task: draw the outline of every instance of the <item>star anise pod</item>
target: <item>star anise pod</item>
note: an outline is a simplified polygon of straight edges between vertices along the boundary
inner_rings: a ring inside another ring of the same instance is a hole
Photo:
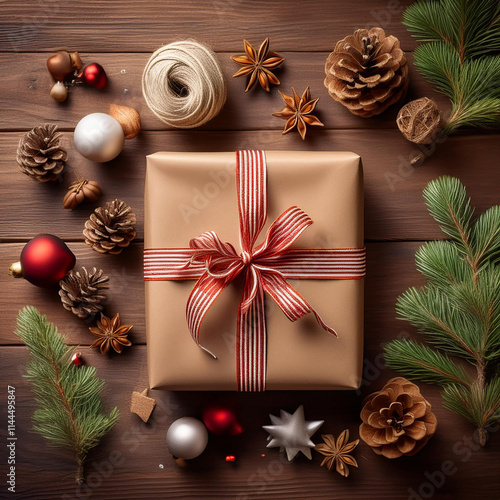
[[[232,56],[231,59],[242,66],[232,77],[246,76],[250,74],[245,91],[248,92],[255,84],[258,80],[262,88],[268,92],[270,91],[269,83],[280,85],[279,79],[272,73],[271,69],[277,68],[285,59],[278,54],[269,50],[269,38],[265,38],[257,52],[247,40],[244,40],[244,49],[246,54]]]
[[[307,125],[316,126],[325,126],[316,116],[311,114],[314,110],[319,98],[312,100],[309,87],[308,86],[300,98],[292,87],[293,96],[289,96],[279,91],[286,105],[281,111],[272,114],[272,116],[278,117],[287,120],[282,134],[288,133],[296,127],[302,139],[304,140],[307,132]]]
[[[335,464],[338,473],[345,477],[349,476],[349,470],[348,465],[358,467],[357,461],[348,453],[353,451],[359,443],[359,439],[348,443],[349,437],[349,432],[346,428],[340,435],[335,442],[334,436],[330,434],[321,436],[325,443],[316,444],[314,449],[326,457],[321,462],[322,467],[325,463],[330,471]]]
[[[89,330],[98,337],[91,345],[90,347],[99,347],[102,354],[107,353],[111,347],[120,354],[124,346],[131,346],[132,342],[127,337],[128,333],[131,329],[133,325],[120,325],[120,318],[118,313],[111,319],[101,313],[101,320],[97,322],[97,327],[90,327]]]

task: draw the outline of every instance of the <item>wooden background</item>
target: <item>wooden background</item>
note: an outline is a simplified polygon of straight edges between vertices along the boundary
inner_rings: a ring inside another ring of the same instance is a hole
[[[409,326],[395,319],[394,304],[397,296],[409,286],[423,283],[414,267],[413,254],[423,240],[444,237],[425,211],[421,193],[427,183],[442,173],[461,177],[480,212],[499,201],[498,134],[463,132],[448,139],[421,168],[410,168],[408,161],[419,151],[404,139],[395,126],[396,106],[378,118],[366,119],[355,117],[329,97],[323,85],[323,63],[337,41],[360,27],[381,26],[398,37],[410,60],[410,97],[431,96],[446,110],[448,103],[417,74],[412,65],[414,42],[400,23],[402,9],[410,2],[397,0],[288,2],[227,0],[125,1],[26,2],[0,1],[0,187],[1,193],[0,242],[1,372],[1,498],[53,499],[58,498],[134,499],[169,498],[306,499],[499,498],[500,436],[493,434],[484,449],[477,449],[471,425],[442,408],[438,388],[422,386],[440,422],[437,434],[417,456],[391,461],[375,454],[362,442],[355,453],[360,466],[346,479],[319,466],[321,458],[316,452],[311,463],[303,457],[286,464],[276,449],[266,450],[266,434],[261,428],[281,407],[290,411],[305,403],[306,418],[326,420],[321,432],[337,434],[347,427],[356,438],[362,398],[383,385],[394,374],[382,367],[382,347],[389,339],[413,333]],[[366,238],[369,270],[366,283],[365,376],[360,392],[284,392],[257,394],[152,391],[159,404],[147,426],[128,411],[130,394],[147,386],[143,285],[141,267],[143,243],[143,184],[146,154],[160,150],[223,151],[246,148],[318,150],[352,150],[362,156],[365,169],[366,195]],[[30,431],[30,417],[34,409],[32,394],[22,376],[27,351],[13,334],[17,312],[24,304],[33,304],[66,334],[71,344],[79,345],[88,364],[96,366],[108,385],[103,398],[108,409],[117,404],[123,414],[118,424],[89,458],[87,486],[78,491],[73,480],[74,468],[71,456],[51,450],[40,436]],[[119,311],[126,322],[135,325],[131,336],[134,346],[121,355],[103,356],[87,347],[91,341],[86,323],[63,309],[56,293],[37,288],[22,280],[11,280],[5,271],[31,237],[44,231],[63,237],[77,256],[79,266],[100,266],[112,277],[107,312]],[[168,130],[148,110],[141,95],[140,81],[143,68],[153,50],[166,43],[191,37],[207,43],[218,52],[229,86],[229,98],[220,116],[197,131]],[[279,75],[282,91],[311,87],[313,97],[321,97],[317,111],[326,128],[309,132],[305,143],[295,134],[280,135],[284,122],[269,115],[283,106],[277,90],[243,93],[245,80],[230,78],[237,68],[228,56],[242,51],[243,37],[257,45],[268,35],[273,49],[287,58]],[[84,205],[71,212],[62,208],[62,199],[68,185],[82,175],[97,180],[105,189],[101,202],[119,197],[131,205],[138,217],[138,238],[121,256],[99,256],[82,242],[82,227],[94,206]],[[170,422],[183,415],[199,416],[205,403],[216,399],[238,405],[246,432],[237,438],[211,438],[207,451],[187,468],[179,468],[166,451],[165,434]],[[98,165],[81,158],[72,145],[72,131],[79,119],[89,112],[106,112],[110,102],[132,106],[140,111],[144,130],[137,139],[127,143],[122,154],[109,164]],[[70,159],[60,183],[40,184],[19,173],[15,159],[17,142],[24,132],[43,122],[56,123],[63,131]],[[50,54],[62,48],[79,51],[84,63],[100,62],[111,80],[106,91],[76,87],[65,104],[58,104],[48,96],[52,82],[44,63]],[[6,407],[8,383],[17,389],[17,494],[12,496],[6,490]],[[236,464],[224,462],[226,453],[237,456]]]

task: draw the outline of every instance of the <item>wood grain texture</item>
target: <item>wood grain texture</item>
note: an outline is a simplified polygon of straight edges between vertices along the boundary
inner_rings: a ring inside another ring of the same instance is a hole
[[[62,104],[55,101],[49,96],[49,91],[54,82],[46,68],[47,54],[27,53],[21,59],[18,54],[0,52],[0,67],[9,67],[10,71],[0,73],[0,110],[0,130],[28,129],[49,119],[63,129],[72,130],[84,115],[91,112],[107,112],[111,102],[134,107],[141,113],[142,130],[158,130],[169,129],[148,108],[142,96],[141,87],[142,72],[151,54],[112,54],[80,53],[84,63],[99,62],[105,69],[109,78],[108,87],[103,91],[82,86],[72,87],[68,100]],[[280,90],[290,95],[292,86],[300,93],[309,85],[313,98],[319,97],[318,114],[327,129],[396,128],[395,119],[400,106],[396,104],[384,113],[371,119],[360,119],[330,97],[324,85],[324,67],[328,52],[310,52],[302,53],[284,52],[285,62],[276,72],[281,81]],[[221,113],[199,130],[236,130],[283,129],[284,121],[270,115],[279,110],[285,105],[275,87],[269,94],[256,86],[248,93],[244,93],[246,78],[231,78],[239,66],[230,59],[231,53],[224,52],[218,54],[228,86],[228,99]],[[410,69],[410,85],[408,99],[424,95],[433,98],[445,112],[449,107],[449,99],[435,91],[415,70],[412,63],[412,54],[408,54]]]
[[[0,32],[0,51],[21,51],[60,50],[61,45],[83,51],[104,52],[152,52],[161,45],[180,39],[195,38],[203,41],[219,51],[239,51],[244,37],[256,45],[270,35],[273,50],[304,51],[328,50],[338,40],[360,28],[380,26],[399,38],[405,51],[414,48],[414,42],[400,22],[402,12],[410,0],[372,0],[368,4],[346,0],[321,0],[303,3],[261,0],[246,1],[240,0],[187,0],[180,2],[121,0],[123,1],[78,0],[70,3],[56,0],[37,4],[8,0],[1,3]]]
[[[428,215],[422,199],[422,190],[430,180],[445,174],[459,176],[468,187],[474,203],[481,211],[500,201],[497,187],[500,183],[500,169],[494,167],[498,162],[498,146],[494,135],[451,136],[422,167],[412,168],[408,161],[419,151],[396,130],[340,130],[336,131],[312,130],[307,142],[297,136],[268,130],[264,131],[224,132],[145,132],[132,141],[127,141],[124,151],[118,158],[106,164],[95,164],[81,157],[73,146],[71,133],[64,133],[64,142],[69,152],[68,167],[61,182],[40,184],[19,172],[15,159],[17,143],[22,133],[0,133],[0,148],[4,152],[0,176],[0,184],[2,191],[2,216],[0,220],[0,237],[3,241],[24,240],[41,232],[49,232],[68,239],[82,239],[82,230],[86,219],[99,202],[89,205],[81,205],[74,211],[63,210],[62,201],[68,185],[79,177],[86,177],[98,181],[104,191],[101,202],[119,197],[132,206],[138,217],[138,238],[143,236],[143,189],[146,154],[158,151],[228,151],[239,149],[299,150],[329,150],[352,151],[362,156],[365,179],[365,237],[369,240],[415,239],[419,240],[444,237],[437,225]]]
[[[397,36],[409,55],[411,83],[408,97],[433,96],[446,113],[448,102],[421,78],[411,64],[415,43],[400,22],[402,10],[411,0],[346,1],[186,0],[181,2],[153,0],[109,0],[25,2],[6,0],[0,2],[0,265],[0,384],[5,390],[0,398],[1,434],[4,440],[7,419],[5,387],[16,386],[17,495],[8,495],[5,480],[0,487],[0,498],[132,500],[172,499],[341,500],[497,499],[500,488],[500,436],[495,431],[484,450],[475,443],[471,425],[443,408],[438,388],[421,385],[439,420],[438,432],[418,455],[393,461],[377,456],[362,442],[355,453],[360,466],[346,479],[319,466],[322,457],[315,453],[311,462],[302,457],[289,464],[275,450],[266,450],[266,434],[260,427],[282,408],[291,411],[304,403],[307,419],[326,419],[320,432],[337,434],[347,427],[356,438],[363,396],[379,389],[394,374],[383,367],[383,346],[389,339],[415,334],[408,324],[395,319],[394,301],[407,287],[424,283],[414,264],[414,253],[423,240],[444,237],[426,211],[421,193],[428,181],[446,173],[462,178],[479,212],[499,202],[498,133],[463,132],[448,139],[421,168],[409,168],[409,160],[419,151],[402,137],[393,123],[398,107],[368,121],[354,116],[330,98],[323,84],[324,60],[337,41],[360,27],[378,25]],[[285,391],[257,394],[151,391],[159,403],[147,425],[128,411],[130,393],[147,385],[142,254],[145,156],[156,151],[228,151],[245,148],[305,150],[350,150],[362,155],[365,173],[365,213],[368,266],[366,285],[364,376],[360,391],[311,392]],[[52,450],[30,427],[35,403],[23,375],[28,353],[13,333],[18,309],[32,303],[51,319],[107,382],[103,399],[108,410],[116,404],[123,413],[117,426],[89,456],[86,487],[76,490],[72,456]],[[8,277],[5,271],[31,237],[43,231],[63,237],[77,256],[77,266],[102,267],[111,278],[106,310],[109,314],[119,311],[124,321],[135,325],[130,335],[134,345],[119,355],[104,356],[90,347],[89,324],[63,309],[56,291],[47,291]],[[142,70],[151,53],[164,43],[192,37],[207,43],[218,52],[229,87],[229,98],[221,114],[199,131],[170,131],[147,110],[139,90]],[[230,78],[237,68],[228,56],[242,51],[243,37],[256,45],[269,35],[272,49],[287,57],[279,76],[283,92],[310,86],[326,129],[309,131],[305,143],[295,134],[281,136],[282,121],[269,115],[283,105],[277,91],[243,93],[244,80]],[[111,102],[136,107],[141,113],[144,132],[126,144],[124,152],[113,162],[101,166],[83,159],[73,147],[71,133],[79,119],[91,112],[106,112]],[[212,437],[205,453],[186,468],[177,467],[165,447],[165,433],[172,420],[185,415],[200,417],[204,404],[213,401],[228,402],[239,409],[245,433],[235,438]],[[60,182],[43,185],[20,174],[15,159],[17,144],[22,133],[45,121],[61,126],[70,161]],[[82,242],[82,227],[94,207],[116,197],[126,200],[138,216],[138,239],[119,256],[100,256]],[[44,64],[50,52],[64,48],[79,51],[85,63],[101,62],[111,79],[106,91],[76,87],[66,103],[59,105],[48,96],[51,80]],[[82,176],[97,180],[105,190],[100,201],[68,212],[61,205],[68,184]],[[0,473],[6,473],[6,446],[0,446]],[[223,461],[226,454],[237,455],[234,465]],[[448,476],[439,472],[448,465]]]

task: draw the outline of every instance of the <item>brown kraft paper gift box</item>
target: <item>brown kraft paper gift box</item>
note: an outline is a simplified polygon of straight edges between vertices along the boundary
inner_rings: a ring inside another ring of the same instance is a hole
[[[361,381],[363,348],[363,279],[324,280],[290,279],[290,283],[338,334],[338,338],[322,329],[310,314],[294,322],[290,321],[273,301],[266,297],[267,350],[267,390],[310,390],[357,389]],[[236,390],[236,364],[235,343],[237,312],[242,290],[242,283],[240,275],[221,294],[205,317],[200,336],[200,343],[216,355],[216,360],[196,345],[188,330],[185,314],[186,302],[196,281],[146,281],[146,317],[149,383],[151,388],[175,390]],[[239,226],[235,174],[236,156],[234,152],[220,153],[190,153],[160,152],[148,156],[145,190],[145,248],[187,248],[190,240],[206,231],[215,231],[223,242],[231,242],[239,252]],[[262,241],[269,226],[284,210],[295,205],[305,211],[314,222],[294,243],[293,248],[363,248],[363,176],[360,156],[349,152],[304,152],[266,151],[268,214],[266,224],[257,241]]]

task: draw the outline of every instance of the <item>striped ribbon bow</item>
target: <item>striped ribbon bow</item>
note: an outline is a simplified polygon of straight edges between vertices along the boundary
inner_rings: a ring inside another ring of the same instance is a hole
[[[327,331],[335,335],[335,331],[323,322],[320,316],[297,291],[288,283],[286,279],[362,279],[365,274],[365,249],[293,249],[289,248],[313,221],[299,207],[291,207],[281,214],[270,226],[263,242],[255,247],[256,241],[267,219],[266,159],[263,151],[236,151],[236,175],[240,231],[241,254],[237,252],[233,245],[221,241],[215,232],[208,231],[190,241],[190,248],[145,249],[145,280],[175,280],[198,279],[187,301],[186,315],[189,331],[197,344],[215,357],[212,353],[200,345],[200,329],[204,316],[221,293],[242,271],[247,276],[238,311],[236,344],[237,366],[237,385],[239,391],[265,391],[266,371],[266,332],[264,292],[268,293],[289,319],[294,322],[309,312],[314,314],[318,323]]]

